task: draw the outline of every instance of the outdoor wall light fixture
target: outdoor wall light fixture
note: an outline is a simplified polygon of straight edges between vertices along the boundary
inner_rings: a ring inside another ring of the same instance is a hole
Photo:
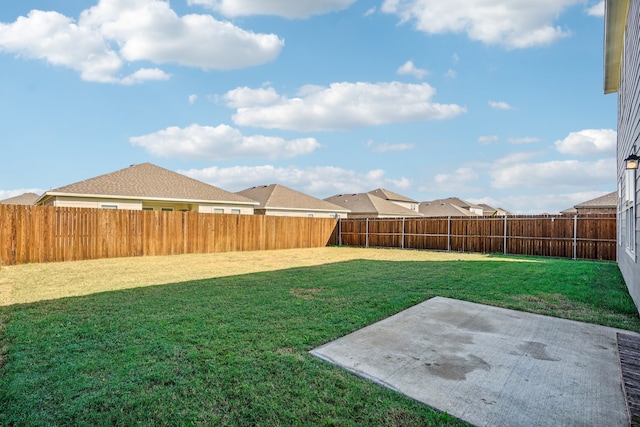
[[[637,155],[632,153],[624,160],[626,166],[625,166],[627,170],[632,170],[638,169],[640,161],[640,157]]]

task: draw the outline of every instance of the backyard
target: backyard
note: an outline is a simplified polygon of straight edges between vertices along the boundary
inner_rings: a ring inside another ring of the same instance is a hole
[[[0,267],[0,425],[390,425],[465,425],[454,418],[310,356],[309,350],[433,297],[441,296],[615,327],[640,332],[640,320],[615,263],[407,250],[328,247],[329,248],[146,257]]]

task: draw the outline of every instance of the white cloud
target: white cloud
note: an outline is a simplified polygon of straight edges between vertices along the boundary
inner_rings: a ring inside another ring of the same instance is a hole
[[[611,129],[586,129],[584,130],[570,133],[566,138],[555,142],[555,146],[560,153],[567,154],[584,156],[597,155],[615,155],[617,132]]]
[[[228,22],[219,21],[208,15],[191,14],[180,17],[170,7],[169,3],[161,0],[101,0],[99,4],[83,12],[79,20],[79,24],[97,28],[104,37],[117,43],[120,48],[120,56],[129,61],[147,60],[157,63],[177,63],[181,65],[209,69],[227,70],[252,66],[271,61],[279,54],[284,42],[273,34],[256,34],[242,29]]]
[[[149,134],[130,138],[131,144],[142,147],[153,155],[164,157],[176,157],[184,159],[205,159],[218,160],[236,158],[256,157],[269,158],[289,158],[312,153],[321,146],[315,138],[304,138],[292,140],[287,140],[277,137],[259,135],[245,136],[238,130],[226,125],[221,125],[214,127],[193,124],[185,128],[171,127]]]
[[[524,163],[497,165],[489,172],[492,178],[491,186],[496,189],[517,188],[543,188],[547,189],[578,188],[592,188],[609,184],[615,185],[616,179],[616,165],[615,158],[607,158],[589,162],[581,162],[576,160],[556,161],[537,163]]]
[[[456,71],[452,69],[448,69],[447,72],[444,73],[444,76],[450,78],[456,78],[457,74],[457,72]]]
[[[376,13],[377,9],[376,7],[371,7],[371,8],[367,10],[364,14],[365,17],[373,15]]]
[[[28,58],[42,59],[54,65],[69,67],[79,72],[84,80],[102,82],[114,82],[118,79],[112,76],[123,67],[123,60],[114,52],[100,33],[93,28],[78,25],[70,18],[56,12],[47,12],[36,10],[32,10],[27,17],[19,17],[14,23],[8,24],[0,23],[0,50]]]
[[[194,104],[197,100],[198,99],[198,95],[196,94],[191,94],[190,96],[189,94],[188,100],[190,104]]]
[[[362,173],[336,167],[322,166],[304,168],[290,167],[278,167],[269,165],[251,167],[247,166],[240,166],[227,168],[213,167],[202,169],[193,169],[179,172],[191,177],[231,191],[238,191],[251,186],[278,183],[319,198],[325,198],[336,194],[357,193],[369,191],[375,188],[384,188],[400,190],[410,187],[410,181],[405,178],[393,179],[386,178],[384,171],[377,169]]]
[[[240,87],[227,92],[224,96],[224,100],[226,100],[229,107],[239,109],[256,107],[257,106],[268,106],[280,103],[286,101],[286,99],[277,94],[274,88],[270,87],[257,89],[253,89],[246,87]]]
[[[404,151],[413,149],[416,145],[411,143],[406,143],[390,144],[385,142],[377,144],[372,141],[367,141],[367,148],[374,152],[383,153],[391,151]]]
[[[187,0],[188,5],[201,5],[212,9],[226,16],[233,17],[255,15],[273,15],[288,18],[306,18],[312,15],[322,14],[346,9],[356,0]]]
[[[508,138],[507,141],[512,144],[527,144],[539,142],[539,138],[535,137],[511,137],[513,138]]]
[[[127,85],[142,83],[145,81],[154,81],[167,80],[171,77],[163,71],[157,68],[151,69],[145,68],[141,68],[135,72],[125,78],[121,79],[120,83]]]
[[[385,0],[381,8],[384,12],[398,15],[402,22],[414,21],[417,30],[432,34],[465,33],[470,39],[480,41],[486,44],[496,44],[511,48],[524,48],[548,44],[569,35],[568,31],[558,26],[554,26],[554,22],[566,8],[582,2],[582,0],[540,0],[533,2],[529,0],[414,0]]]
[[[227,92],[224,97],[230,107],[238,109],[232,120],[238,125],[306,131],[347,129],[365,126],[374,126],[392,123],[413,122],[452,118],[466,111],[464,107],[454,104],[441,104],[430,102],[436,90],[426,83],[418,84],[406,84],[398,82],[380,83],[332,83],[329,88],[314,86],[312,91],[307,88],[302,95],[294,98],[278,95],[274,90],[241,88]],[[258,101],[253,100],[254,95]]]
[[[604,17],[605,11],[605,4],[604,0],[603,0],[598,3],[590,7],[586,10],[586,13],[591,16],[598,17]]]
[[[541,156],[546,153],[540,152],[527,151],[523,152],[512,152],[505,155],[499,158],[494,162],[493,167],[499,166],[502,167],[506,165],[512,165],[521,163]]]
[[[413,62],[413,61],[409,60],[397,69],[397,73],[401,75],[411,75],[420,80],[424,78],[429,72],[425,69],[417,68]]]
[[[489,135],[487,136],[481,136],[478,138],[478,142],[483,145],[486,145],[498,142],[499,138],[497,135]]]
[[[493,108],[499,110],[511,110],[514,108],[511,106],[507,103],[503,101],[489,101],[488,104]]]
[[[166,80],[170,76],[158,68],[141,68],[128,75],[123,75],[123,69],[136,61],[150,61],[157,64],[172,63],[205,69],[230,69],[248,67],[271,61],[278,56],[284,44],[283,40],[272,34],[257,34],[243,30],[229,23],[216,20],[210,15],[188,15],[180,17],[171,9],[169,3],[161,0],[101,0],[97,5],[83,11],[77,21],[60,13],[35,10],[11,23],[0,23],[0,51],[11,53],[21,57],[44,60],[53,65],[68,67],[79,72],[83,80],[95,82],[129,84],[138,83],[148,80]]]
[[[439,174],[434,177],[433,182],[433,188],[441,192],[459,193],[464,191],[466,192],[470,191],[477,180],[478,180],[479,176],[476,171],[468,167],[462,167],[449,174]]]

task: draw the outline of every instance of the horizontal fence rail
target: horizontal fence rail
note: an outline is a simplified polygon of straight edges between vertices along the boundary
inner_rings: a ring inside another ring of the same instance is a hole
[[[38,206],[0,205],[0,265],[83,260],[101,258],[260,250],[323,247],[329,243],[337,223],[337,219],[325,218],[285,217],[257,215],[219,214],[203,214],[199,213],[69,208]]]
[[[492,253],[556,257],[562,258],[616,261],[616,214],[588,214],[586,215],[474,217],[384,218],[368,218],[340,219],[337,230],[332,237],[331,243],[336,245],[438,250],[448,251]]]

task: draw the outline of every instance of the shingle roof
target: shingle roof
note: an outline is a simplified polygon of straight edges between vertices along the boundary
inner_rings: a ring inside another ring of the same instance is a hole
[[[24,194],[9,198],[2,200],[0,200],[0,204],[23,205],[33,205],[35,201],[39,198],[39,195],[35,193],[24,193]]]
[[[617,192],[614,191],[594,199],[589,200],[574,206],[574,208],[617,208]]]
[[[47,191],[40,199],[50,196],[63,195],[81,195],[97,197],[105,196],[110,197],[173,200],[204,201],[209,202],[229,202],[255,205],[258,203],[243,196],[226,191],[219,188],[149,163],[134,164],[127,168]]]
[[[382,188],[380,188],[373,190],[368,192],[368,193],[383,199],[391,201],[407,202],[412,203],[416,203],[418,202],[407,197],[393,192]]]
[[[279,184],[269,184],[271,185],[255,186],[235,193],[247,197],[260,203],[257,208],[285,209],[315,211],[345,212],[349,212],[349,210],[338,205],[311,196]]]
[[[429,217],[444,216],[480,216],[469,210],[451,203],[446,199],[444,200],[436,200],[428,202],[421,202],[418,206],[418,211],[424,215]]]
[[[422,215],[414,211],[402,207],[394,203],[376,196],[369,193],[360,193],[356,194],[341,194],[325,198],[324,200],[337,205],[341,206],[350,210],[351,214],[370,215],[385,215],[411,217],[420,217]]]

